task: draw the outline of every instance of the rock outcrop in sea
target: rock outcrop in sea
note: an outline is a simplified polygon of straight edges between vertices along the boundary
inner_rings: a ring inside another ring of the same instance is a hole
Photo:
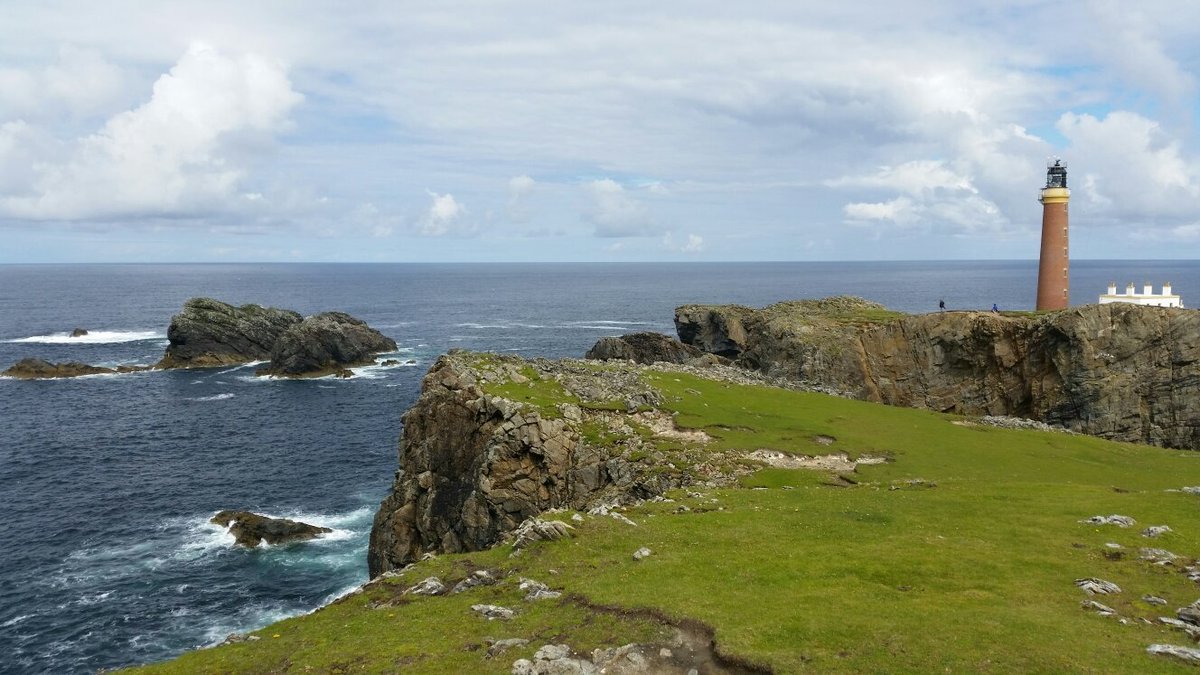
[[[120,366],[109,368],[73,362],[55,364],[39,359],[24,359],[0,374],[21,379],[42,379],[133,372],[155,369],[183,369],[221,367],[270,360],[268,365],[258,370],[258,374],[279,377],[316,377],[333,374],[343,377],[351,376],[350,367],[375,363],[374,355],[397,350],[396,343],[362,321],[342,312],[327,312],[305,318],[294,311],[249,304],[238,307],[209,298],[194,298],[185,302],[183,310],[172,318],[167,333],[169,344],[162,358],[154,366]]]
[[[285,544],[312,539],[324,534],[332,532],[332,529],[283,518],[274,518],[246,511],[224,510],[212,517],[209,522],[228,528],[235,538],[236,543],[243,546],[253,548],[264,542],[271,545]]]
[[[308,317],[290,326],[277,337],[270,352],[270,364],[257,372],[266,375],[292,377],[319,376],[336,372],[348,367],[373,363],[375,354],[397,350],[396,343],[362,321],[342,312],[327,312]]]
[[[167,334],[169,345],[157,368],[198,368],[234,365],[269,359],[278,340],[283,333],[304,319],[300,314],[293,311],[248,304],[238,307],[209,298],[194,298],[186,301],[181,312],[172,317]]]
[[[973,311],[902,315],[860,298],[839,298],[781,303],[758,310],[736,305],[688,305],[676,308],[675,321],[680,340],[766,374],[836,389],[865,400],[962,414],[1023,417],[1110,439],[1200,450],[1200,312],[1126,304],[1086,305],[1050,313],[999,314]]]

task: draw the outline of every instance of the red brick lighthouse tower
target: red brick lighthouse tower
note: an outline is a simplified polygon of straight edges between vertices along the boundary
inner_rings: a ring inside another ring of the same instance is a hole
[[[1068,207],[1070,192],[1067,186],[1066,163],[1057,158],[1048,163],[1046,186],[1040,191],[1039,200],[1043,205],[1043,215],[1036,310],[1052,310],[1065,309],[1069,303]]]

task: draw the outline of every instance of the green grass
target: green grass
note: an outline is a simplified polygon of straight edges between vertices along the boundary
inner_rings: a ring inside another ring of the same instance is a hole
[[[265,628],[259,641],[194,652],[149,672],[384,672],[402,667],[413,672],[507,672],[513,661],[550,642],[567,642],[578,650],[662,638],[664,626],[643,616],[602,613],[574,601],[522,602],[514,579],[528,575],[598,605],[651,609],[676,619],[695,619],[713,627],[721,650],[784,672],[1195,672],[1144,650],[1151,642],[1190,644],[1184,634],[1146,623],[1200,597],[1200,588],[1178,571],[1138,561],[1138,547],[1157,546],[1191,558],[1200,555],[1200,497],[1166,490],[1200,483],[1200,453],[1114,443],[1084,436],[955,425],[956,417],[804,393],[718,383],[676,373],[647,373],[681,427],[702,429],[715,439],[701,453],[769,448],[800,454],[884,454],[893,461],[859,468],[854,487],[830,487],[820,471],[765,469],[745,478],[740,486],[703,490],[700,498],[678,490],[672,503],[648,503],[627,513],[639,526],[590,516],[570,539],[536,545],[514,558],[506,547],[423,562],[400,581],[405,586],[431,574],[462,578],[473,565],[494,568],[508,575],[503,583],[454,596],[410,599],[387,608],[395,588],[378,587],[312,614]],[[1127,626],[1082,610],[1074,578],[1098,576],[1121,585],[1123,594],[1095,598],[1132,620]],[[532,638],[529,646],[489,661],[479,646],[486,636]],[[513,622],[486,622],[467,608],[482,601],[519,609]],[[1090,526],[1077,522],[1093,514],[1133,515],[1138,527]],[[534,383],[526,401],[541,408],[561,396],[553,388]],[[1174,531],[1156,540],[1140,536],[1142,527],[1167,523]],[[1144,593],[1165,597],[1168,607],[1153,607],[1139,600]],[[1107,556],[1106,541],[1125,545],[1120,558]],[[630,554],[643,545],[655,553],[636,563]],[[605,430],[589,426],[584,433],[604,441]],[[908,487],[917,478],[937,485]]]

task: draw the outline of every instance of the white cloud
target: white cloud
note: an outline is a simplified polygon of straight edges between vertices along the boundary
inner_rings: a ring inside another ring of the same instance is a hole
[[[683,242],[676,243],[672,232],[668,232],[663,236],[662,245],[666,250],[677,253],[690,254],[697,254],[703,251],[705,242],[702,236],[693,233],[689,233]]]
[[[619,184],[611,179],[606,178],[591,181],[584,186],[590,198],[589,206],[583,215],[586,220],[593,224],[595,235],[599,237],[626,237],[647,236],[657,233],[659,229],[651,219],[645,204],[635,199]]]
[[[0,209],[12,216],[33,219],[77,219],[152,216],[187,216],[236,208],[246,169],[238,160],[253,152],[254,144],[284,128],[288,111],[303,98],[293,91],[281,66],[256,55],[228,57],[205,44],[194,44],[171,70],[157,80],[149,102],[111,118],[100,131],[79,140],[66,160],[35,165],[35,194],[0,197]]]
[[[465,206],[457,201],[452,194],[440,194],[430,191],[428,193],[431,198],[431,204],[419,223],[417,232],[422,235],[431,237],[454,236],[469,236],[476,233],[475,228],[464,220],[468,210]]]
[[[536,189],[537,182],[528,175],[523,174],[510,178],[508,185],[509,197],[507,207],[507,214],[512,221],[521,223],[529,221],[530,214],[527,202],[530,194]]]

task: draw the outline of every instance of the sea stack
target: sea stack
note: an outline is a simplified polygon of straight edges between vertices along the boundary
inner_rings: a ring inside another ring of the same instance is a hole
[[[1043,205],[1043,216],[1036,306],[1036,310],[1058,310],[1067,308],[1069,301],[1068,205],[1070,191],[1067,187],[1067,166],[1061,159],[1055,158],[1048,162],[1046,185],[1040,192],[1039,200]]]

